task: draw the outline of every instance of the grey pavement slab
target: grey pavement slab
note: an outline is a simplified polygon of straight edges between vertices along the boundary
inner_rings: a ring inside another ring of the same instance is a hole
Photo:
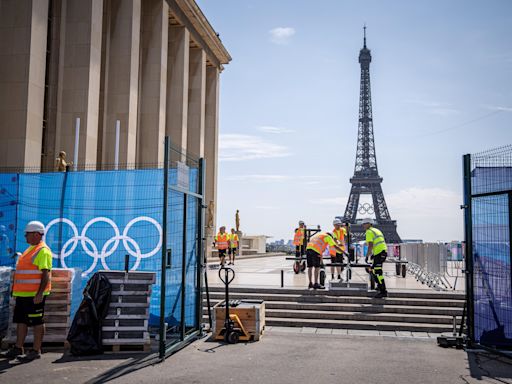
[[[137,384],[141,383],[220,384],[233,383],[256,384],[264,383],[295,384],[312,382],[316,384],[331,383],[407,384],[412,383],[432,384],[512,382],[511,361],[480,353],[467,353],[462,350],[439,348],[433,338],[423,341],[413,338],[385,338],[381,337],[365,338],[347,335],[343,337],[322,338],[315,334],[284,334],[268,333],[258,342],[232,345],[198,340],[161,363],[141,355],[132,357],[109,355],[86,358],[75,358],[53,352],[44,354],[41,360],[19,366],[10,366],[7,362],[0,360],[0,382],[40,384],[57,383],[110,383]],[[334,351],[343,352],[343,358],[333,365],[325,355]],[[371,360],[371,369],[368,369],[368,350],[376,358]],[[307,350],[307,359],[303,354]]]
[[[317,334],[330,335],[332,334],[332,329],[330,328],[318,328],[316,332]]]
[[[396,337],[396,332],[394,331],[379,331],[379,335],[381,336]]]
[[[360,336],[379,336],[379,331],[375,330],[363,330],[353,329],[349,329],[348,332],[349,335]]]
[[[312,334],[316,333],[317,329],[318,328],[310,327],[304,327],[301,329],[301,333]]]
[[[348,335],[348,330],[346,329],[333,329],[332,332],[333,335]]]

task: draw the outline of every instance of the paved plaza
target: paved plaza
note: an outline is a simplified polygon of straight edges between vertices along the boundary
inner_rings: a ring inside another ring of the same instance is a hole
[[[281,271],[284,271],[284,288],[296,288],[307,287],[308,283],[307,272],[296,274],[293,271],[293,261],[285,259],[291,256],[279,256],[267,257],[262,256],[247,259],[243,258],[235,262],[234,269],[236,273],[232,286],[248,286],[281,287]],[[417,281],[413,275],[408,273],[405,278],[396,275],[395,268],[395,263],[389,262],[384,263],[384,271],[387,288],[391,291],[398,289],[403,290],[430,290],[431,288]],[[456,290],[464,290],[464,281],[461,275],[461,271],[454,268],[450,268],[446,276],[451,286],[455,286]],[[218,262],[213,260],[209,262],[208,279],[209,284],[214,285],[223,285],[218,276]],[[368,283],[368,275],[363,268],[352,268],[352,277],[351,282],[358,283]],[[326,286],[331,278],[330,267],[326,267],[326,273],[327,275]],[[344,272],[342,278],[346,278]],[[458,274],[459,278],[454,277]]]
[[[423,383],[449,384],[456,383],[512,383],[512,361],[478,352],[468,352],[461,350],[439,348],[433,337],[415,337],[411,335],[380,335],[374,332],[355,334],[338,334],[312,329],[274,328],[269,329],[260,342],[234,345],[227,345],[201,339],[159,364],[153,356],[136,355],[87,357],[76,358],[57,352],[44,353],[41,360],[23,365],[13,366],[4,361],[0,361],[0,383],[11,383],[27,381],[33,384],[62,383],[99,383],[106,382],[130,384],[134,383],[205,383],[209,384],[242,383],[294,383],[370,383],[380,384]]]

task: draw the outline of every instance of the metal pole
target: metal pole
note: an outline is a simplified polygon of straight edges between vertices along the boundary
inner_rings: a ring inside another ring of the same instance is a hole
[[[74,155],[74,162],[73,166],[74,171],[77,171],[78,161],[79,144],[80,126],[80,118],[78,117],[76,118],[75,131],[75,136]]]
[[[186,328],[185,308],[186,304],[186,263],[187,241],[187,232],[186,234],[187,226],[187,205],[188,195],[184,193],[184,197],[183,208],[184,208],[183,215],[183,234],[182,239],[183,243],[182,248],[182,272],[181,291],[182,295],[181,300],[181,338],[182,342],[185,338]]]
[[[115,170],[118,170],[119,168],[119,151],[120,131],[120,120],[116,120],[115,131],[116,134],[115,139],[115,157],[114,162],[115,166]]]
[[[163,183],[164,190],[163,191],[163,202],[162,225],[162,243],[161,266],[160,306],[160,314],[159,345],[159,356],[162,360],[165,356],[165,338],[166,334],[165,325],[165,309],[166,287],[167,252],[167,224],[168,202],[168,188],[169,184],[168,180],[169,160],[169,137],[165,136],[164,153],[164,167],[163,174],[164,178]]]
[[[467,317],[468,339],[469,346],[475,341],[473,325],[474,319],[473,292],[473,250],[472,227],[472,201],[471,196],[472,192],[471,187],[471,154],[467,154],[463,156],[463,165],[464,179],[463,177],[464,187],[464,212],[465,248],[466,267],[465,269],[466,287]]]
[[[285,287],[284,286],[284,270],[281,269],[281,288]]]
[[[196,327],[199,331],[202,329],[203,297],[203,289],[202,276],[204,265],[203,261],[204,259],[204,224],[205,222],[204,217],[205,182],[204,184],[205,177],[205,162],[203,158],[200,158],[198,165],[198,192],[201,196],[201,198],[196,200],[199,206],[197,211],[198,215],[197,222],[197,252],[196,279],[198,286],[196,309]]]

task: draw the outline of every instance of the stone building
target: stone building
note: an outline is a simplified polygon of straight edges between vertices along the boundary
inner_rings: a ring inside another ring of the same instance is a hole
[[[163,139],[167,134],[175,146],[206,160],[206,202],[216,202],[216,191],[218,136],[219,75],[231,58],[215,31],[194,0],[0,0],[0,167],[6,169],[52,171],[59,151],[66,151],[69,160],[73,160],[77,143],[77,169],[105,169],[114,163],[116,141],[119,164],[130,167],[141,167],[163,163]],[[78,141],[76,135],[78,123],[79,127]]]

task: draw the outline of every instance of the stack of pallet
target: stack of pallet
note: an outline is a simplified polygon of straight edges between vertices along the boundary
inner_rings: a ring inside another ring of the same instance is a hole
[[[148,353],[151,349],[151,345],[148,327],[150,308],[150,298],[152,291],[152,286],[155,282],[155,273],[145,272],[101,271],[100,273],[106,276],[112,285],[112,294],[108,314],[103,322],[102,331],[102,342],[105,349],[110,349],[114,352],[141,350]]]
[[[51,293],[46,299],[44,320],[46,329],[44,339],[45,343],[59,343],[67,344],[66,339],[71,323],[72,318],[74,314],[71,311],[73,297],[80,297],[81,293],[79,289],[81,285],[80,281],[81,277],[80,270],[70,269],[53,269],[51,273],[52,288]],[[10,344],[15,343],[16,339],[16,324],[12,323],[12,318],[15,300],[11,299],[9,322],[9,327],[5,343]],[[30,326],[26,342],[33,343],[33,336],[31,327]]]
[[[7,330],[9,321],[9,304],[11,281],[11,276],[12,268],[0,266],[0,339],[4,337]]]

